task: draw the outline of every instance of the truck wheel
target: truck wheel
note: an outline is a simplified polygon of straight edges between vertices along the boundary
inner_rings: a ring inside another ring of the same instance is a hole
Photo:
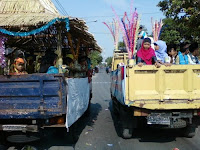
[[[184,130],[184,136],[190,138],[194,137],[198,131],[198,128],[195,126],[187,126]]]
[[[0,132],[0,148],[1,148],[1,146],[8,144],[7,143],[6,137],[7,138],[6,134],[2,131],[3,132]],[[1,145],[2,144],[4,145]],[[0,149],[0,150],[1,150],[1,149]]]
[[[132,136],[133,130],[132,129],[128,129],[122,128],[122,138],[126,139],[130,139]]]
[[[0,146],[0,150],[7,150],[7,148],[5,146],[1,145]]]
[[[118,106],[120,106],[119,115],[121,127],[122,131],[121,129],[121,134],[122,138],[126,139],[130,139],[132,137],[134,125],[134,120],[132,116],[132,109],[126,106],[120,105]]]

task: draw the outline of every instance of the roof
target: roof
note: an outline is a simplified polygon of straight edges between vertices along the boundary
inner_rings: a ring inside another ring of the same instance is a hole
[[[0,0],[0,27],[2,27],[11,30],[15,28],[22,31],[21,29],[23,29],[20,27],[25,27],[32,26],[43,25],[47,23],[56,18],[67,18],[65,17],[60,15],[54,4],[53,4],[51,0]],[[101,48],[98,46],[96,41],[93,35],[88,32],[88,28],[84,20],[83,20],[76,18],[68,17],[70,21],[70,31],[84,39],[84,41],[90,45],[96,50],[101,51]]]
[[[35,25],[39,23],[44,23],[48,22],[53,19],[57,17],[61,17],[58,11],[55,6],[51,1],[52,0],[1,0],[0,3],[0,26],[20,26]]]

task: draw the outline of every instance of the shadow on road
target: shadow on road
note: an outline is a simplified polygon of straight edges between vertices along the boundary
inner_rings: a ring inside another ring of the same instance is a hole
[[[49,128],[44,130],[44,133],[43,138],[42,138],[38,141],[30,143],[22,144],[7,143],[7,146],[5,147],[14,147],[14,149],[12,150],[20,150],[26,145],[30,145],[37,148],[37,150],[46,150],[50,149],[55,146],[60,147],[66,146],[67,147],[74,147],[79,137],[83,130],[86,126],[93,126],[94,123],[97,119],[97,117],[99,113],[102,109],[101,105],[97,103],[95,104],[91,103],[89,111],[90,112],[89,114],[85,114],[76,122],[71,126],[69,130],[71,132],[67,132],[67,129],[65,128]]]
[[[133,132],[133,139],[137,139],[141,142],[148,142],[165,143],[175,141],[177,137],[182,137],[181,130],[169,129],[161,129],[151,128],[147,126],[148,127],[143,127],[135,129]],[[112,117],[112,118],[114,122],[115,129],[119,137],[122,135],[120,133],[121,127],[119,119],[119,116],[116,116],[113,112],[112,103],[112,99],[109,104],[109,109],[111,113]]]

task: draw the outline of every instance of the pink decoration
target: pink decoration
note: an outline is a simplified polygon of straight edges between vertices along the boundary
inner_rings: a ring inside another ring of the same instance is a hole
[[[0,35],[0,65],[3,69],[6,65],[6,61],[5,54],[5,44],[6,40],[7,40],[4,36]]]
[[[163,25],[162,20],[159,21],[159,23],[156,19],[154,22],[152,17],[151,22],[152,20],[152,27],[153,37],[155,42],[159,40],[160,33]]]
[[[123,35],[123,39],[126,46],[127,52],[128,50],[129,58],[130,60],[133,57],[134,51],[136,44],[135,44],[137,39],[136,37],[138,36],[137,31],[138,31],[139,23],[139,19],[138,14],[136,10],[136,8],[134,12],[133,11],[133,7],[132,9],[133,4],[133,0],[131,3],[131,11],[130,18],[128,17],[127,12],[124,13],[124,17],[120,20],[119,16],[117,14],[114,9],[113,7],[112,9],[116,17],[116,21],[117,20],[121,31]]]
[[[117,49],[118,45],[119,37],[119,26],[117,22],[116,22],[114,18],[113,21],[110,25],[104,22],[102,23],[105,24],[110,31],[113,37],[115,45],[115,49]]]

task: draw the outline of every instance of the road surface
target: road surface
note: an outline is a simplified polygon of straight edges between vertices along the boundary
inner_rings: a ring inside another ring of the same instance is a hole
[[[40,150],[70,150],[74,149],[79,150],[134,150],[172,150],[173,148],[177,148],[181,150],[200,150],[200,133],[198,132],[197,136],[191,139],[186,138],[182,137],[179,131],[169,130],[162,130],[148,129],[150,128],[135,131],[135,133],[132,139],[126,140],[118,136],[119,126],[116,118],[112,112],[112,104],[110,94],[110,76],[106,74],[104,70],[102,70],[97,74],[93,78],[93,97],[90,109],[90,113],[89,116],[85,116],[80,119],[75,126],[79,128],[76,131],[76,135],[79,136],[77,143],[72,140],[72,136],[61,136],[60,132],[50,130],[47,136],[43,139],[37,142],[28,144],[36,147],[36,148]],[[19,145],[15,146],[11,145],[10,146],[9,150],[16,150]]]

